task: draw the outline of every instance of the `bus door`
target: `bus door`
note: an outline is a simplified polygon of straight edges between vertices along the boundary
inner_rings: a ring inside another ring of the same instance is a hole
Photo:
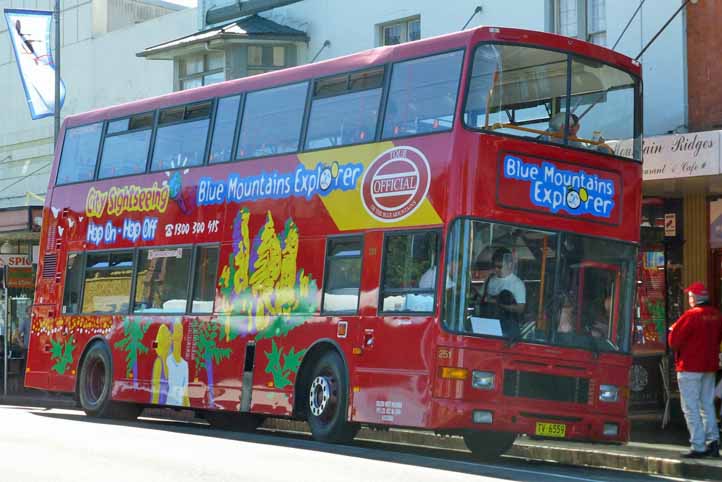
[[[577,301],[575,327],[577,333],[590,335],[594,338],[605,339],[615,345],[618,344],[619,305],[620,301],[621,277],[621,269],[618,265],[589,261],[584,261],[572,267],[572,276],[577,279],[578,292]]]
[[[371,233],[366,237],[365,258],[365,281],[375,286],[379,298],[372,300],[377,304],[367,308],[362,319],[363,329],[357,334],[362,353],[354,358],[359,393],[355,393],[355,420],[370,423],[414,426],[424,424],[430,393],[430,372],[432,365],[424,347],[431,338],[438,280],[440,275],[439,253],[441,230],[428,230],[398,231],[382,233]],[[377,276],[366,272],[368,266],[376,266]]]

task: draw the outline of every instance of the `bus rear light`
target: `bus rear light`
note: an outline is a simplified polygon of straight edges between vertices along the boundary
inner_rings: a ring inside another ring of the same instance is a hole
[[[444,379],[461,380],[466,380],[469,374],[467,369],[455,367],[442,367],[440,371],[440,377]]]
[[[473,422],[479,424],[493,424],[493,415],[491,411],[483,410],[474,410],[473,413]]]
[[[472,387],[477,389],[484,390],[493,390],[495,387],[495,376],[494,372],[478,371],[474,370],[472,373]]]

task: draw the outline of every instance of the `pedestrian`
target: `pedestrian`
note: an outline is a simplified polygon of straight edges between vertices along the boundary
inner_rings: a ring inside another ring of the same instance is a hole
[[[714,406],[715,375],[719,362],[720,343],[722,342],[722,316],[718,310],[709,304],[709,294],[703,283],[695,282],[683,290],[687,293],[690,308],[671,326],[668,339],[670,348],[675,352],[677,374],[682,407],[690,436],[691,450],[681,456],[685,458],[719,457],[719,433]]]

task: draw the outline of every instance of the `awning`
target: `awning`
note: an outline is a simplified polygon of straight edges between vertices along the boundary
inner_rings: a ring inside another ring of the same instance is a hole
[[[278,23],[258,15],[253,15],[236,21],[150,47],[136,54],[139,57],[161,60],[171,60],[181,54],[207,46],[216,41],[231,42],[267,41],[308,42],[309,38],[305,32]]]

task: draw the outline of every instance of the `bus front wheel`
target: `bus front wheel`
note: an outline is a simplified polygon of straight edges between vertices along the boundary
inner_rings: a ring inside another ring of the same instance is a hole
[[[110,349],[103,343],[94,343],[88,350],[84,358],[80,371],[78,393],[81,406],[87,415],[95,417],[109,417],[123,419],[136,419],[140,414],[143,408],[135,404],[111,402],[112,382],[112,369]]]
[[[359,429],[358,424],[349,423],[346,419],[348,403],[348,383],[340,356],[335,351],[329,351],[321,356],[314,367],[311,376],[307,394],[308,398],[308,422],[314,439],[325,442],[342,443],[350,442],[355,436]]]
[[[511,448],[516,438],[516,434],[512,433],[498,432],[484,432],[470,431],[463,434],[464,441],[467,447],[478,460],[488,460],[497,458]]]

